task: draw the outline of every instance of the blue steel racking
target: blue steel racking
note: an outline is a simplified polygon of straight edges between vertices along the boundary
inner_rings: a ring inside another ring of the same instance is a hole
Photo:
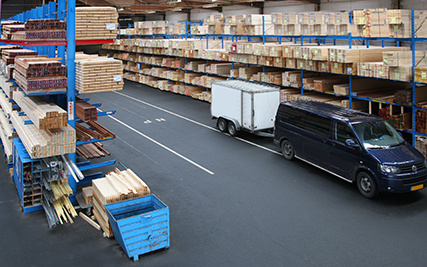
[[[76,0],[58,0],[27,11],[12,17],[9,19],[25,22],[31,19],[44,19],[57,18],[61,20],[66,20],[67,34],[66,40],[27,41],[9,40],[1,40],[2,43],[9,43],[29,47],[42,55],[46,55],[49,57],[57,57],[61,58],[62,63],[66,64],[67,70],[68,85],[66,92],[38,93],[32,93],[27,95],[43,95],[48,97],[59,105],[66,109],[68,113],[68,124],[74,128],[76,124],[80,122],[75,116],[75,101],[77,93],[75,89],[75,59],[76,45],[95,44],[109,43],[114,41],[112,39],[96,40],[75,40],[75,12]],[[83,171],[115,164],[116,160],[112,160],[95,164],[92,164],[88,161],[76,164],[82,172]],[[90,175],[86,175],[84,180],[79,182],[82,184],[89,183],[93,179],[102,177],[102,173],[98,172]],[[72,179],[68,179],[71,188],[76,194],[77,182]],[[108,111],[106,112],[99,112],[98,116],[115,114],[115,111]],[[72,160],[76,163],[76,153],[68,154]],[[101,140],[92,140],[91,142],[96,142],[110,140],[112,138]],[[83,142],[79,141],[75,145],[81,145],[89,142]],[[74,202],[74,195],[70,198]],[[18,194],[20,189],[18,187]],[[23,153],[16,154],[22,155]],[[16,145],[18,142],[14,142]]]
[[[314,39],[319,44],[324,43],[328,40],[332,40],[333,44],[336,45],[336,40],[347,41],[350,49],[352,48],[352,42],[355,40],[362,41],[362,45],[363,45],[369,48],[371,41],[380,41],[383,48],[386,41],[390,41],[395,42],[398,47],[401,42],[410,42],[410,46],[412,53],[412,80],[406,82],[412,84],[412,103],[415,103],[415,91],[416,85],[424,85],[426,84],[414,82],[415,52],[416,43],[427,41],[427,38],[415,38],[414,15],[414,10],[411,10],[411,27],[412,31],[411,38],[398,38],[376,37],[353,37],[350,32],[348,35],[328,35],[324,36],[302,35],[265,35],[265,22],[263,17],[263,34],[259,35],[240,35],[218,34],[207,34],[197,35],[188,33],[188,26],[192,23],[197,24],[202,22],[193,22],[185,21],[187,29],[186,34],[177,34],[173,35],[167,34],[141,35],[123,35],[119,34],[119,36],[125,36],[128,38],[136,37],[147,38],[161,37],[169,39],[174,38],[206,38],[207,41],[209,38],[221,38],[222,40],[231,38],[232,41],[238,40],[244,38],[250,41],[254,38],[261,39],[264,44],[267,39],[276,39],[280,44],[283,39],[288,39],[296,43],[300,43],[302,47],[306,39],[310,44]],[[350,108],[354,99],[362,100],[397,106],[411,109],[412,115],[412,130],[400,130],[412,135],[412,145],[415,145],[415,135],[419,135],[427,137],[427,134],[419,133],[415,131],[415,116],[416,110],[422,110],[427,111],[427,109],[421,108],[414,105],[410,106],[403,105],[361,97],[359,97],[352,92],[352,82],[353,76],[358,77],[358,75],[348,74],[329,73],[335,75],[344,75],[349,77],[350,91],[349,96]],[[303,87],[303,75],[305,70],[301,68],[301,95],[303,95],[305,91],[312,91]],[[370,79],[391,80],[393,79],[385,79],[369,77]],[[324,92],[324,94],[333,95],[337,95],[329,92]],[[350,23],[352,23],[352,17],[350,14]],[[209,43],[207,42],[207,48],[209,48]],[[265,65],[263,65],[263,69],[265,72]],[[312,72],[317,72],[322,73],[319,71],[309,71]],[[128,25],[132,28],[132,24]],[[289,70],[293,68],[285,68]],[[402,81],[396,81],[397,82],[404,82]],[[297,67],[295,70],[299,70]]]

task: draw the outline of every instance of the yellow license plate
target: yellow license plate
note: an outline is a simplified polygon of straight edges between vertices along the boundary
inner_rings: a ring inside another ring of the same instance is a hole
[[[423,188],[424,188],[424,184],[419,184],[421,185],[413,186],[411,187],[411,191],[414,191],[419,190]]]

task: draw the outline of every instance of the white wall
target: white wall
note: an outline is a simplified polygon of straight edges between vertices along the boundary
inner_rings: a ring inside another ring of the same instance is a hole
[[[211,15],[219,14],[219,12],[217,10],[213,9],[192,9],[190,15],[190,19],[191,21],[195,21],[202,20]]]
[[[283,3],[279,2],[265,3],[264,6],[264,14],[270,14],[276,12],[306,12],[315,11],[316,5],[314,4],[302,4],[301,5],[299,1],[291,1],[287,2],[283,2]]]
[[[421,0],[401,0],[401,8],[404,9],[413,9],[426,10],[427,8],[427,1]]]
[[[381,8],[393,8],[392,4],[392,0],[382,0],[360,1],[352,1],[332,0],[322,0],[320,6],[320,11],[350,11],[358,9]],[[396,1],[398,0],[393,0]]]
[[[186,13],[176,12],[166,12],[166,21],[186,21],[187,19],[187,15]]]
[[[241,6],[227,6],[223,7],[223,12],[222,12],[224,16],[241,15],[255,14],[259,14],[260,12],[260,8],[255,7]]]

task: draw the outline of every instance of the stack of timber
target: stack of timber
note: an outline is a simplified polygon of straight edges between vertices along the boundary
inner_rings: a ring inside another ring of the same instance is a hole
[[[15,39],[14,36],[14,35],[18,35],[18,36],[22,33],[26,34],[25,33],[25,28],[24,23],[17,21],[2,21],[1,24],[1,33],[2,39]]]
[[[79,98],[76,98],[75,106],[76,112],[76,116],[81,120],[85,122],[88,121],[96,121],[97,119],[97,108],[89,103]]]
[[[65,22],[58,19],[41,19],[37,20],[30,20],[25,23],[25,34],[23,39],[32,40],[42,40],[46,39],[55,40],[62,40],[66,39],[66,26]]]
[[[87,205],[93,205],[93,187],[91,186],[86,187],[82,188],[82,196],[84,200]]]
[[[15,68],[14,77],[17,84],[28,94],[32,92],[43,92],[62,91],[66,91],[68,83],[66,76],[66,67],[57,60],[43,57],[20,57],[15,59]]]
[[[77,154],[84,160],[96,158],[103,157],[107,154],[108,155],[110,155],[110,152],[104,148],[102,144],[100,142],[96,142],[94,143],[90,143],[82,145],[77,146],[76,151]]]
[[[10,49],[1,49],[2,56],[1,69],[2,73],[4,74],[7,79],[9,79],[13,78],[14,68],[15,58],[18,56],[31,56],[36,55],[39,53],[38,52],[31,50],[25,49],[14,48]]]
[[[24,96],[23,92],[19,91],[14,93],[14,99],[21,109],[31,120],[36,127],[40,130],[44,130],[65,127],[67,126],[67,112],[55,104],[51,102],[46,98],[42,96]]]
[[[81,93],[90,93],[108,91],[113,91],[122,90],[124,83],[122,78],[123,70],[123,66],[120,60],[104,57],[100,57],[96,55],[92,55],[76,54],[76,89]]]
[[[105,178],[96,179],[92,181],[93,193],[93,212],[97,221],[101,226],[104,232],[107,237],[112,237],[113,233],[104,205],[118,202],[139,197],[145,196],[150,194],[150,189],[133,171],[129,169],[121,171],[116,168],[115,170],[107,174]]]
[[[13,125],[31,158],[42,158],[72,153],[75,153],[76,141],[76,131],[70,126],[60,128],[45,130],[40,130],[33,124],[26,124],[26,121],[31,120],[26,116],[21,115],[14,110],[10,115]]]
[[[423,136],[417,135],[416,134],[415,141],[415,148],[421,152],[426,158],[427,156],[427,138]]]
[[[69,195],[74,194],[68,183],[58,180],[56,181],[50,182],[50,186],[52,190],[55,199],[52,203],[53,208],[55,211],[58,219],[61,224],[67,222],[74,223],[73,218],[77,217],[78,215],[74,208],[69,199]]]
[[[115,7],[75,7],[76,31],[76,40],[93,39],[114,39],[117,37],[118,19],[118,13]]]
[[[99,139],[99,140],[111,138],[115,138],[115,134],[110,131],[95,121],[89,121],[85,123],[90,127],[86,127],[81,124],[80,123],[76,124],[76,135],[78,140],[83,141],[89,141],[93,139]]]

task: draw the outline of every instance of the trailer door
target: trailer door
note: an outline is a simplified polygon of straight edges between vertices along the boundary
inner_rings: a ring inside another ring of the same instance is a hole
[[[242,91],[242,104],[241,106],[242,110],[241,115],[242,113],[242,120],[241,118],[242,123],[242,127],[249,130],[254,130],[253,127],[253,94],[252,92]]]

